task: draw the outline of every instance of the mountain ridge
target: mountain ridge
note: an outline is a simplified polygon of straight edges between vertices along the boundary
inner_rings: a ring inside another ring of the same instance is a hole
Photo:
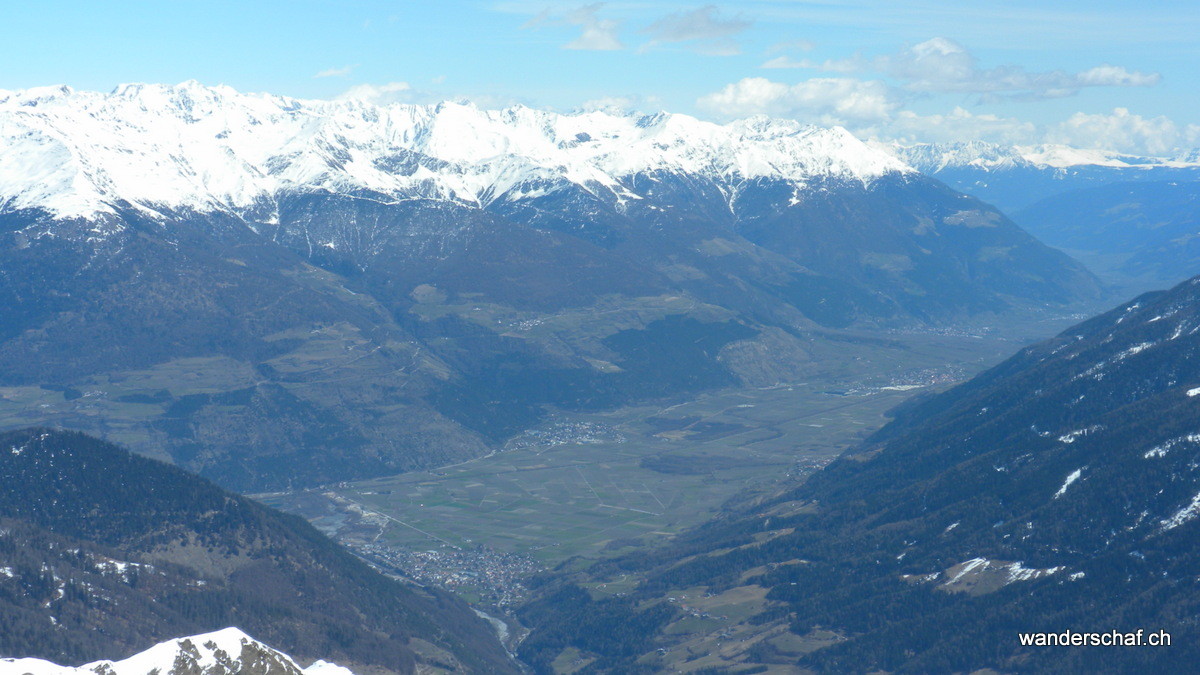
[[[570,184],[616,205],[636,197],[623,184],[631,175],[659,171],[705,175],[733,185],[740,180],[775,178],[801,183],[807,179],[837,176],[864,182],[886,174],[912,171],[898,161],[860,142],[842,128],[825,129],[759,117],[721,126],[679,114],[619,115],[602,112],[556,114],[519,106],[492,112],[461,103],[372,105],[359,100],[307,101],[280,96],[241,94],[225,86],[209,88],[191,81],[175,85],[120,85],[107,95],[52,86],[0,94],[0,149],[24,172],[0,171],[0,202],[5,210],[43,208],[64,219],[114,213],[114,204],[125,202],[151,215],[164,210],[204,212],[270,213],[279,192],[320,190],[373,193],[387,199],[446,199],[484,207],[498,200],[516,201]]]
[[[76,432],[30,429],[0,434],[0,474],[6,487],[0,494],[0,651],[7,656],[47,658],[75,663],[110,657],[114,649],[134,651],[166,638],[236,625],[298,657],[330,660],[406,673],[422,663],[462,670],[517,671],[488,625],[462,602],[437,590],[403,584],[384,576],[325,537],[301,518],[280,513],[168,464],[149,459]]]
[[[873,144],[925,174],[937,178],[954,188],[993,204],[1011,215],[1036,203],[1079,190],[1133,182],[1195,181],[1200,179],[1200,151],[1190,150],[1163,157],[1132,154],[1099,149],[1087,149],[1051,144],[1021,146],[976,141],[959,143]],[[1162,279],[1174,283],[1179,279]]]
[[[888,151],[918,170],[929,173],[935,173],[948,168],[975,167],[987,170],[1002,170],[1021,166],[1048,169],[1066,169],[1086,166],[1120,168],[1200,168],[1196,150],[1180,152],[1172,156],[1141,155],[1100,149],[1080,148],[1062,144],[1012,145],[980,141],[950,143],[874,143],[875,147]]]
[[[1200,266],[1195,249],[1196,235],[1200,228],[1200,180],[1143,180],[1135,182],[1119,182],[1065,192],[1037,202],[1013,214],[1014,218],[1049,244],[1069,251],[1104,277],[1124,282],[1136,290],[1176,283],[1193,275]]]

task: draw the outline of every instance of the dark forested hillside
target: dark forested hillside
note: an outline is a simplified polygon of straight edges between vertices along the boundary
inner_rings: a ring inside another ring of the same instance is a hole
[[[138,456],[78,433],[33,429],[0,435],[0,655],[42,657],[62,663],[117,657],[169,638],[238,625],[302,659],[322,658],[410,673],[422,663],[463,672],[515,672],[489,625],[475,616],[465,604],[440,591],[404,586],[377,573],[298,518],[278,513],[172,466]]]
[[[99,241],[88,235],[95,222],[59,222],[41,213],[0,214],[0,383],[11,389],[0,405],[2,425],[54,424],[120,440],[239,490],[277,489],[394,473],[474,457],[541,419],[546,409],[589,410],[742,382],[739,372],[719,358],[730,345],[754,345],[769,332],[796,349],[836,329],[947,323],[1006,312],[1058,311],[1095,296],[1098,285],[1080,265],[1035,240],[994,209],[921,176],[887,176],[868,186],[838,179],[812,185],[798,202],[785,182],[761,180],[743,185],[733,202],[713,180],[664,174],[629,179],[646,195],[637,205],[588,204],[588,210],[556,193],[528,200],[540,218],[440,201],[386,204],[365,195],[296,195],[281,202],[280,223],[270,225],[223,215],[177,214],[162,223],[130,208]],[[548,219],[551,214],[604,226],[604,236]],[[756,371],[795,368],[795,363],[759,360]]]
[[[1168,285],[1193,275],[1200,267],[1200,250],[1197,237],[1200,232],[1200,181],[1192,180],[1127,182],[1066,192],[1037,202],[1013,214],[1017,221],[1047,243],[1083,257],[1093,269],[1116,281],[1140,280],[1142,284]]]
[[[578,581],[592,585],[634,574],[643,581],[622,600],[627,621],[649,621],[660,606],[676,609],[676,619],[660,621],[648,649],[635,656],[596,651],[596,666],[620,673],[623,664],[674,665],[700,658],[690,645],[721,645],[724,667],[785,662],[828,671],[948,672],[992,668],[1002,671],[1139,672],[1186,667],[1197,658],[1200,550],[1200,279],[1140,298],[1034,346],[946,393],[904,405],[893,421],[859,447],[801,484],[736,515],[691,532],[666,550],[639,553],[598,565]],[[1021,647],[1018,631],[1138,631],[1172,633],[1171,648]],[[566,646],[589,651],[557,616],[553,629],[536,631],[522,649],[543,667]],[[738,597],[749,615],[734,618],[731,604],[708,630],[694,623],[711,599]],[[577,597],[563,612],[591,616],[587,607],[615,601]]]

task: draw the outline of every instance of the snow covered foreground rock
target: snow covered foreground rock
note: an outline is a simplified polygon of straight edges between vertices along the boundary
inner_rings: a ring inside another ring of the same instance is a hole
[[[354,675],[349,669],[319,660],[307,668],[300,668],[290,657],[255,640],[236,628],[230,627],[215,632],[166,641],[121,661],[100,661],[76,667],[62,666],[38,658],[0,659],[0,675],[275,675]]]

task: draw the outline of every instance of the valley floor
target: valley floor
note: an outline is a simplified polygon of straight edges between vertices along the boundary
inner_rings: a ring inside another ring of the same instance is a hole
[[[941,389],[992,364],[1034,338],[1051,334],[1079,317],[1057,317],[998,329],[902,333],[846,341],[841,359],[816,371],[812,380],[761,388],[731,388],[680,401],[666,401],[591,414],[561,412],[515,438],[490,456],[435,469],[293,492],[255,495],[264,503],[301,515],[376,566],[421,583],[446,587],[486,610],[506,612],[528,598],[527,580],[539,572],[566,564],[560,571],[574,570],[592,561],[658,543],[819,468],[887,421],[886,412],[915,393]],[[636,584],[637,579],[618,579],[593,592],[617,593]]]

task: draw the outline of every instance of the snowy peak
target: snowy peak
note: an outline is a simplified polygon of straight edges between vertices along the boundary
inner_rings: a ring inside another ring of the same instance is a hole
[[[988,168],[1008,168],[1028,164],[1027,160],[1013,147],[999,145],[978,141],[960,143],[901,145],[896,144],[883,146],[911,165],[927,173],[935,173],[947,168],[970,166]]]
[[[924,172],[934,174],[947,169],[970,168],[992,171],[1019,168],[1046,169],[1067,169],[1077,167],[1131,168],[1165,167],[1170,168],[1186,168],[1200,165],[1200,151],[1194,151],[1175,158],[1147,157],[1097,149],[1076,148],[1064,145],[1048,144],[1025,146],[1010,146],[980,141],[954,143],[924,143],[911,145],[881,144],[883,148],[888,149],[899,159]]]
[[[1009,213],[1018,212],[1039,203],[1053,204],[1057,198],[1081,190],[1123,183],[1193,182],[1200,173],[1200,150],[1180,153],[1173,157],[1149,157],[1096,149],[1078,148],[1062,145],[1013,146],[982,142],[964,143],[900,145],[877,144],[923,173],[941,180],[951,187],[990,203]],[[1042,237],[1043,232],[1031,231],[1035,236]]]
[[[859,141],[843,129],[826,129],[758,117],[722,126],[679,114],[624,115],[593,111],[566,115],[519,106],[487,111],[462,103],[375,106],[358,100],[306,101],[265,94],[242,94],[228,87],[207,87],[191,81],[177,85],[125,84],[106,94],[52,86],[0,94],[0,210],[43,208],[60,217],[88,217],[127,204],[150,212],[176,210],[241,212],[270,201],[283,191],[370,191],[397,199],[434,198],[481,204],[504,197],[526,182],[572,184],[621,196],[623,179],[644,172],[695,174],[726,182],[769,177],[799,183],[829,177],[868,182],[887,173],[912,171],[904,163]]]
[[[0,673],[37,675],[354,675],[348,669],[320,661],[303,670],[290,657],[255,640],[236,628],[227,628],[215,632],[166,641],[121,661],[100,661],[76,667],[62,666],[39,659],[0,659]]]
[[[1062,145],[1041,145],[1014,148],[1026,162],[1038,167],[1061,169],[1079,166],[1089,166],[1119,168],[1125,168],[1143,164],[1155,163],[1156,158],[1142,158],[1104,150],[1075,148]]]

